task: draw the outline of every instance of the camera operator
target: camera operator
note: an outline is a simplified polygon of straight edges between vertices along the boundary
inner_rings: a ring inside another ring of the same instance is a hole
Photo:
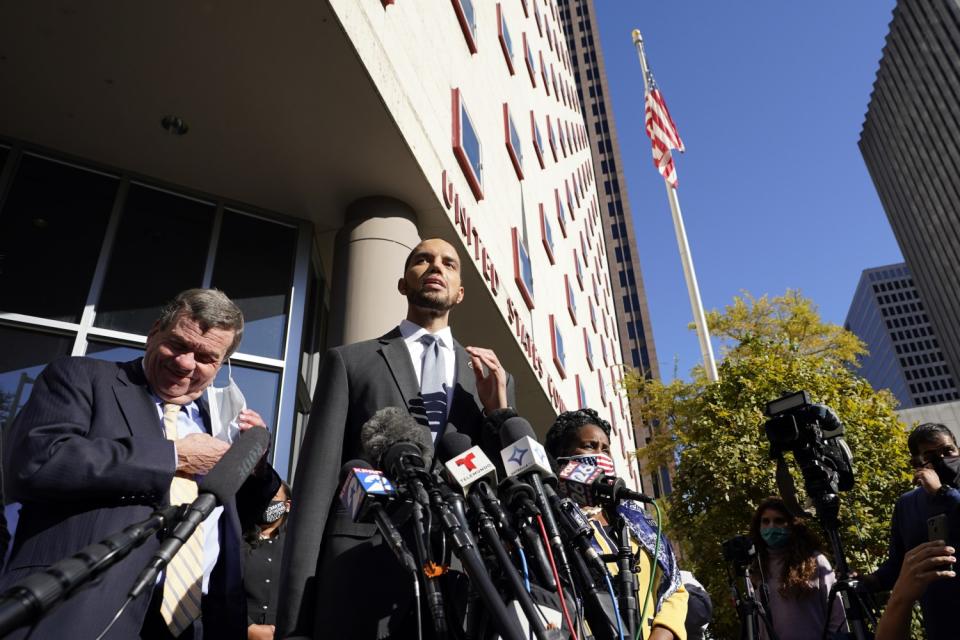
[[[946,513],[948,526],[947,544],[956,547],[960,514],[960,492],[957,488],[958,450],[956,438],[946,425],[935,423],[924,423],[915,428],[907,437],[916,488],[902,495],[897,501],[891,524],[891,536],[888,557],[876,572],[863,577],[863,582],[868,589],[876,591],[892,589],[908,552],[929,541],[928,518]],[[925,631],[929,640],[956,638],[957,618],[955,609],[960,600],[960,581],[950,577],[932,582],[919,599],[923,614]]]
[[[773,628],[779,640],[817,640],[822,637],[824,625],[829,620],[829,632],[835,632],[844,622],[843,606],[839,598],[835,598],[829,611],[829,592],[836,579],[830,563],[821,552],[821,543],[804,521],[791,515],[784,501],[778,497],[770,497],[760,503],[752,519],[750,533],[758,553],[754,568],[754,580],[766,600],[766,608],[772,619]],[[760,626],[760,637],[766,640],[770,637],[765,627]]]

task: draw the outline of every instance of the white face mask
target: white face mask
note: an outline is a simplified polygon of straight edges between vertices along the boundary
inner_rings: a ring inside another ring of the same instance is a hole
[[[232,377],[232,367],[228,359],[228,383],[226,387],[218,388],[211,386],[206,389],[213,437],[223,440],[229,444],[236,440],[240,430],[237,421],[240,411],[247,407],[244,396]]]

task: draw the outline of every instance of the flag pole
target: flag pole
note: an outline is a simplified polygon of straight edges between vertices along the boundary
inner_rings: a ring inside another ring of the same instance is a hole
[[[698,337],[707,379],[712,383],[718,381],[718,374],[707,324],[683,221],[676,188],[665,177],[664,182],[671,211],[682,264]],[[649,71],[646,59],[642,35],[638,29],[634,29],[632,35],[639,57],[645,85],[645,93],[650,91]]]

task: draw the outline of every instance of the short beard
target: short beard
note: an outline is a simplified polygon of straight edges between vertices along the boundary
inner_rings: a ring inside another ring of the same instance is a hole
[[[422,289],[421,291],[411,292],[407,294],[408,303],[429,313],[434,316],[440,316],[450,311],[456,305],[451,303],[449,297],[443,299],[439,299],[428,296]]]

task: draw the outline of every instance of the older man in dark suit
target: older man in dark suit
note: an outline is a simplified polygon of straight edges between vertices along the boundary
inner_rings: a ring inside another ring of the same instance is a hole
[[[240,310],[220,291],[195,289],[180,293],[164,310],[148,335],[144,358],[117,364],[88,358],[68,358],[52,362],[38,378],[29,401],[5,435],[3,469],[10,498],[23,504],[7,573],[0,580],[2,588],[150,515],[155,507],[196,493],[196,476],[209,472],[230,446],[212,435],[208,408],[202,393],[213,381],[221,365],[240,343],[244,321]],[[240,526],[234,501],[214,511],[166,569],[163,580],[127,607],[106,638],[203,638],[246,638],[246,616],[242,582]],[[28,631],[31,638],[94,637],[105,628],[124,601],[136,577],[160,544],[155,537],[134,551],[91,585],[78,591]],[[262,465],[241,490],[249,501],[267,503],[280,482],[268,465]],[[266,426],[257,412],[245,410],[237,419],[241,429]],[[28,630],[22,630],[12,637],[22,637]]]
[[[408,579],[382,543],[374,525],[353,522],[335,499],[340,466],[347,460],[361,457],[360,427],[379,409],[390,406],[407,407],[436,438],[448,424],[476,439],[485,412],[508,407],[512,402],[513,382],[491,349],[463,347],[452,338],[448,322],[450,311],[463,300],[459,258],[454,246],[438,238],[420,242],[409,254],[397,289],[408,301],[407,318],[382,338],[331,349],[324,359],[295,480],[298,501],[292,511],[284,562],[278,630],[282,638],[365,638],[406,637],[413,591]]]

